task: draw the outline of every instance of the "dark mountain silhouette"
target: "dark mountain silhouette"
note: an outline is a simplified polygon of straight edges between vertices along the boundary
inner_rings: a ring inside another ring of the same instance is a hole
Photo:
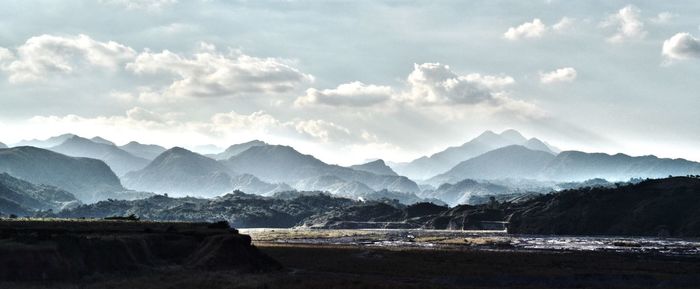
[[[53,186],[41,185],[36,185],[13,177],[6,173],[0,173],[0,215],[7,215],[11,214],[22,215],[28,215],[30,211],[45,210],[50,210],[59,211],[66,208],[71,208],[79,205],[81,203],[71,193]]]
[[[142,144],[135,141],[132,141],[124,145],[118,147],[119,148],[137,157],[144,158],[142,159],[153,160],[167,149],[158,145],[146,144]]]
[[[111,144],[98,143],[88,139],[77,136],[73,136],[65,141],[60,145],[49,148],[50,150],[70,156],[81,157],[85,157],[97,159],[104,161],[116,174],[120,176],[128,172],[138,170],[146,166],[149,161],[143,158],[137,157]]]
[[[443,183],[452,183],[466,178],[477,179],[493,179],[516,178],[556,181],[582,181],[599,178],[614,181],[626,181],[632,178],[657,178],[674,175],[700,174],[700,163],[693,162],[682,159],[666,159],[649,156],[634,157],[622,154],[610,155],[602,153],[587,153],[576,151],[564,151],[555,156],[545,152],[532,150],[521,146],[510,146],[494,150],[463,162],[459,164],[447,172],[431,179],[427,182],[435,185]]]
[[[96,159],[71,157],[44,149],[24,146],[5,149],[0,149],[0,172],[4,172],[35,184],[43,184],[55,186],[73,193],[79,199],[84,202],[89,202],[100,199],[102,194],[123,190],[120,180],[104,162]]]
[[[386,189],[391,191],[410,192],[419,192],[416,183],[405,177],[397,176],[382,176],[335,165],[329,165],[309,155],[302,154],[288,146],[271,145],[252,147],[229,159],[221,162],[233,171],[254,175],[267,182],[294,184],[305,179],[323,176],[335,176],[346,181],[363,183],[373,190],[379,190]]]
[[[108,140],[98,136],[96,136],[90,139],[90,140],[96,143],[105,144],[109,145],[116,146],[114,143]]]
[[[264,142],[259,140],[255,140],[244,143],[231,145],[223,152],[216,154],[206,155],[216,160],[225,160],[230,158],[250,148],[251,147],[268,145]]]
[[[350,166],[350,168],[357,170],[364,171],[372,173],[379,175],[385,175],[398,176],[398,174],[392,170],[389,166],[387,166],[383,160],[379,159],[379,160],[372,161],[364,164]]]
[[[73,134],[62,134],[62,135],[51,137],[47,139],[43,140],[34,139],[30,140],[23,140],[13,145],[13,147],[24,146],[32,146],[40,148],[47,148],[59,145],[68,139],[76,135]]]
[[[459,163],[487,152],[495,149],[511,145],[523,145],[535,150],[540,150],[552,153],[556,150],[537,139],[533,138],[529,140],[524,137],[518,132],[514,130],[507,130],[499,134],[489,131],[485,132],[468,142],[456,147],[450,147],[442,151],[429,156],[425,156],[408,163],[397,164],[392,168],[398,173],[416,179],[426,179],[447,171]]]

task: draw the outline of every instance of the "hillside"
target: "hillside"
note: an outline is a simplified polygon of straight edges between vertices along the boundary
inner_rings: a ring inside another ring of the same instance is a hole
[[[0,172],[5,172],[13,176],[35,184],[43,184],[55,186],[72,193],[80,200],[84,202],[90,202],[101,199],[101,194],[124,190],[119,179],[105,163],[95,159],[71,157],[47,150],[33,147],[14,147],[7,149],[0,149]]]
[[[244,143],[231,145],[223,152],[216,154],[206,155],[216,160],[225,160],[237,155],[246,150],[252,147],[257,146],[263,146],[268,144],[264,142],[259,140],[255,140]]]
[[[137,157],[119,148],[103,139],[99,142],[77,136],[73,136],[57,146],[51,147],[49,149],[56,152],[75,157],[84,157],[98,159],[103,161],[119,176],[131,171],[138,170],[144,167],[148,164],[148,160],[143,158]]]
[[[50,210],[59,211],[65,208],[75,207],[81,203],[71,193],[52,186],[42,185],[36,185],[13,177],[6,173],[0,173],[0,215],[7,215],[11,214],[22,215],[29,215],[31,211],[44,210]]]

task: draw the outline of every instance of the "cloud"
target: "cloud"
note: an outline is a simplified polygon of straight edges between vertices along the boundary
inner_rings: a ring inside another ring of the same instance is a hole
[[[121,6],[130,10],[148,10],[155,11],[174,4],[178,2],[177,0],[101,0],[100,2],[102,3]]]
[[[452,103],[473,104],[491,100],[501,89],[514,83],[514,79],[509,76],[505,76],[483,75],[475,73],[464,75],[459,75],[453,72],[449,66],[438,63],[424,63],[422,64],[414,64],[414,69],[409,75],[407,79],[408,87],[408,91],[397,97],[400,100],[404,100],[417,103],[447,104]]]
[[[161,74],[172,75],[177,78],[167,87],[160,91],[163,98],[174,97],[209,97],[237,95],[251,93],[272,94],[288,92],[313,81],[313,76],[301,72],[289,64],[287,60],[276,58],[260,58],[247,55],[237,51],[232,51],[228,53],[221,53],[212,45],[203,43],[201,50],[191,56],[182,55],[166,50],[156,53],[148,51],[139,54],[132,63],[127,64],[126,69],[138,75],[153,74]]]
[[[531,39],[540,38],[551,32],[561,33],[571,28],[575,24],[575,19],[568,17],[562,17],[559,21],[550,27],[544,24],[539,18],[535,18],[532,22],[526,22],[516,27],[511,27],[504,33],[503,38],[513,41],[527,38]]]
[[[553,71],[544,73],[540,73],[540,79],[541,83],[546,84],[561,82],[571,82],[575,80],[577,76],[577,72],[574,68],[570,67],[564,67],[566,68],[561,68]]]
[[[332,106],[351,106],[358,107],[369,106],[383,102],[391,98],[393,91],[391,87],[387,86],[371,85],[367,85],[358,81],[348,83],[339,85],[337,88],[320,90],[313,88],[307,89],[306,94],[295,101],[295,104],[301,106],[315,104],[322,104]]]
[[[504,37],[509,40],[518,40],[524,38],[539,38],[543,36],[547,28],[541,20],[536,18],[531,22],[526,22],[516,27],[511,27],[504,33]]]
[[[9,74],[9,82],[14,83],[37,81],[42,80],[52,74],[70,74],[75,72],[78,67],[98,67],[106,69],[115,70],[135,57],[136,53],[132,48],[113,41],[103,42],[95,40],[86,35],[81,34],[76,36],[64,36],[42,35],[29,38],[25,43],[17,48],[13,61],[8,64],[1,66],[3,70]],[[10,52],[5,48],[0,58],[7,58]]]
[[[678,16],[677,15],[669,12],[661,12],[656,16],[652,18],[648,19],[653,23],[658,24],[665,24],[669,22],[674,18]]]
[[[613,43],[619,43],[627,40],[642,39],[646,36],[647,33],[644,28],[644,24],[641,19],[641,10],[632,5],[627,5],[619,10],[617,13],[609,15],[601,24],[602,27],[616,27],[618,32],[611,36],[607,40]]]
[[[668,39],[664,41],[662,49],[662,54],[669,59],[676,60],[681,60],[695,58],[700,58],[700,39],[696,38],[690,34],[685,32],[683,33],[678,33]]]

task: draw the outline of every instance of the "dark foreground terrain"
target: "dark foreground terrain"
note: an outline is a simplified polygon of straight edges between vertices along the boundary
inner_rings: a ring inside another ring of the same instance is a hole
[[[289,232],[273,230],[251,231],[255,246],[251,245],[249,237],[219,224],[195,223],[163,223],[124,221],[2,221],[0,225],[3,234],[0,244],[0,288],[134,288],[205,288],[209,289],[230,288],[700,288],[700,255],[671,255],[634,251],[513,250],[511,246],[505,246],[500,237],[441,238],[438,246],[385,246],[347,245],[327,242],[309,243],[310,238],[325,240],[353,236],[371,239],[374,231],[341,231],[337,230]],[[413,243],[436,242],[434,238],[427,235],[416,235]],[[285,236],[307,241],[298,243],[282,242]]]

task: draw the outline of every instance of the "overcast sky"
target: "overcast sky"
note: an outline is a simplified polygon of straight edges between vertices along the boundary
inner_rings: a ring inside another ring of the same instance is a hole
[[[167,146],[228,145],[254,139],[290,145],[332,163],[350,164],[376,158],[402,162],[464,142],[486,130],[516,129],[529,137],[538,137],[562,149],[679,157],[700,161],[700,2],[694,1],[526,1],[360,1],[236,1],[132,0],[68,1],[1,1],[0,12],[0,141],[10,144],[27,138],[42,138],[69,132],[89,137],[99,135],[121,144],[133,140]]]

